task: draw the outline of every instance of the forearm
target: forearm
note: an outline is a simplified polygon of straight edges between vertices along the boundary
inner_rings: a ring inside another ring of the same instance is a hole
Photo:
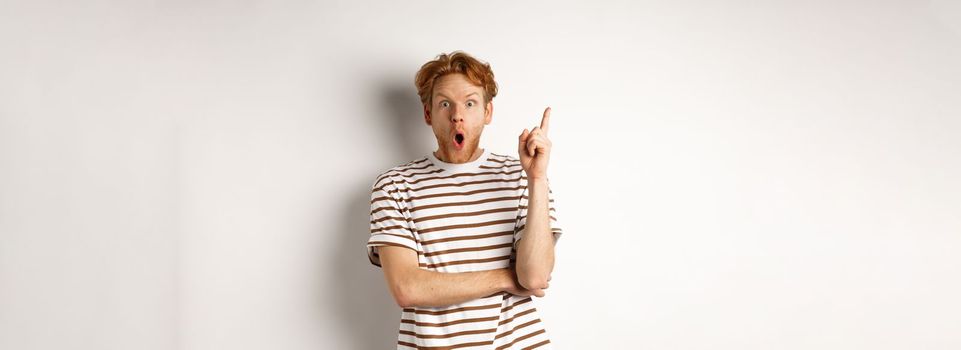
[[[554,238],[550,227],[549,208],[548,184],[546,179],[531,179],[528,183],[528,205],[526,222],[522,239],[518,242],[516,268],[518,279],[523,287],[529,289],[546,287],[548,277],[553,270],[554,262]]]
[[[412,275],[413,279],[406,284],[409,290],[405,293],[409,298],[407,302],[409,306],[428,307],[443,307],[468,301],[491,295],[501,291],[512,284],[514,272],[507,268],[491,270],[457,273],[444,273],[420,269]]]

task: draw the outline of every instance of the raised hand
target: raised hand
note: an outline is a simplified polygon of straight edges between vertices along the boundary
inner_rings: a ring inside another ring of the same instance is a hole
[[[540,126],[536,127],[529,131],[525,128],[519,138],[518,152],[522,167],[528,177],[528,181],[532,181],[536,179],[546,179],[551,146],[551,142],[548,138],[549,120],[551,107],[547,107],[544,112]]]

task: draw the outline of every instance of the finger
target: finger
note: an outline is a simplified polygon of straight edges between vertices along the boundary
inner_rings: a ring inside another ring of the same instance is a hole
[[[530,132],[525,128],[522,133],[519,137],[519,139],[521,142],[525,142],[530,135]]]
[[[541,132],[536,133],[538,134],[533,134],[529,135],[526,141],[531,142],[529,141],[536,140],[546,144],[550,144],[550,140]]]
[[[526,129],[524,129],[522,133],[519,137],[519,139],[518,152],[521,153],[525,152],[526,145],[530,136],[530,132]]]
[[[542,129],[545,135],[548,133],[551,108],[547,107],[544,112],[540,126],[541,130]]]
[[[525,141],[528,149],[528,153],[530,156],[534,156],[536,148],[532,141],[540,132],[540,131],[539,127],[534,127],[529,134],[526,140]]]
[[[531,130],[528,137],[528,140],[539,135],[543,134],[543,130],[538,126],[537,126],[532,129]]]
[[[527,146],[530,152],[538,152],[538,149],[540,154],[544,155],[548,154],[550,146],[548,142],[544,141],[544,139],[540,138],[532,138],[527,142]]]

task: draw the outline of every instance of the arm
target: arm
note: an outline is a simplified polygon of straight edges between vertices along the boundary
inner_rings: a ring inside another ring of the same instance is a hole
[[[554,238],[550,227],[549,206],[549,189],[547,179],[547,171],[552,143],[547,137],[549,128],[550,106],[544,112],[540,126],[534,128],[529,132],[525,128],[519,138],[518,152],[521,165],[528,177],[527,189],[528,195],[528,203],[526,221],[517,243],[517,252],[516,269],[519,281],[524,288],[546,288],[554,265]]]
[[[554,265],[554,238],[550,227],[548,187],[547,179],[542,178],[529,178],[528,189],[529,196],[526,223],[522,237],[517,244],[517,254],[516,269],[519,282],[523,288],[532,289],[546,288]]]
[[[382,267],[391,292],[400,307],[441,307],[460,303],[491,295],[501,291],[507,291],[513,294],[543,296],[543,291],[518,291],[514,271],[508,268],[474,272],[454,273],[445,273],[426,270],[419,267],[416,252],[407,248],[388,246],[379,247]]]

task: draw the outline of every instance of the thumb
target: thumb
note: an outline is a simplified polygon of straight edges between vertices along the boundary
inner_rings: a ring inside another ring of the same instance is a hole
[[[519,149],[523,148],[530,134],[531,133],[527,130],[529,129],[524,129],[522,133],[519,137]]]

